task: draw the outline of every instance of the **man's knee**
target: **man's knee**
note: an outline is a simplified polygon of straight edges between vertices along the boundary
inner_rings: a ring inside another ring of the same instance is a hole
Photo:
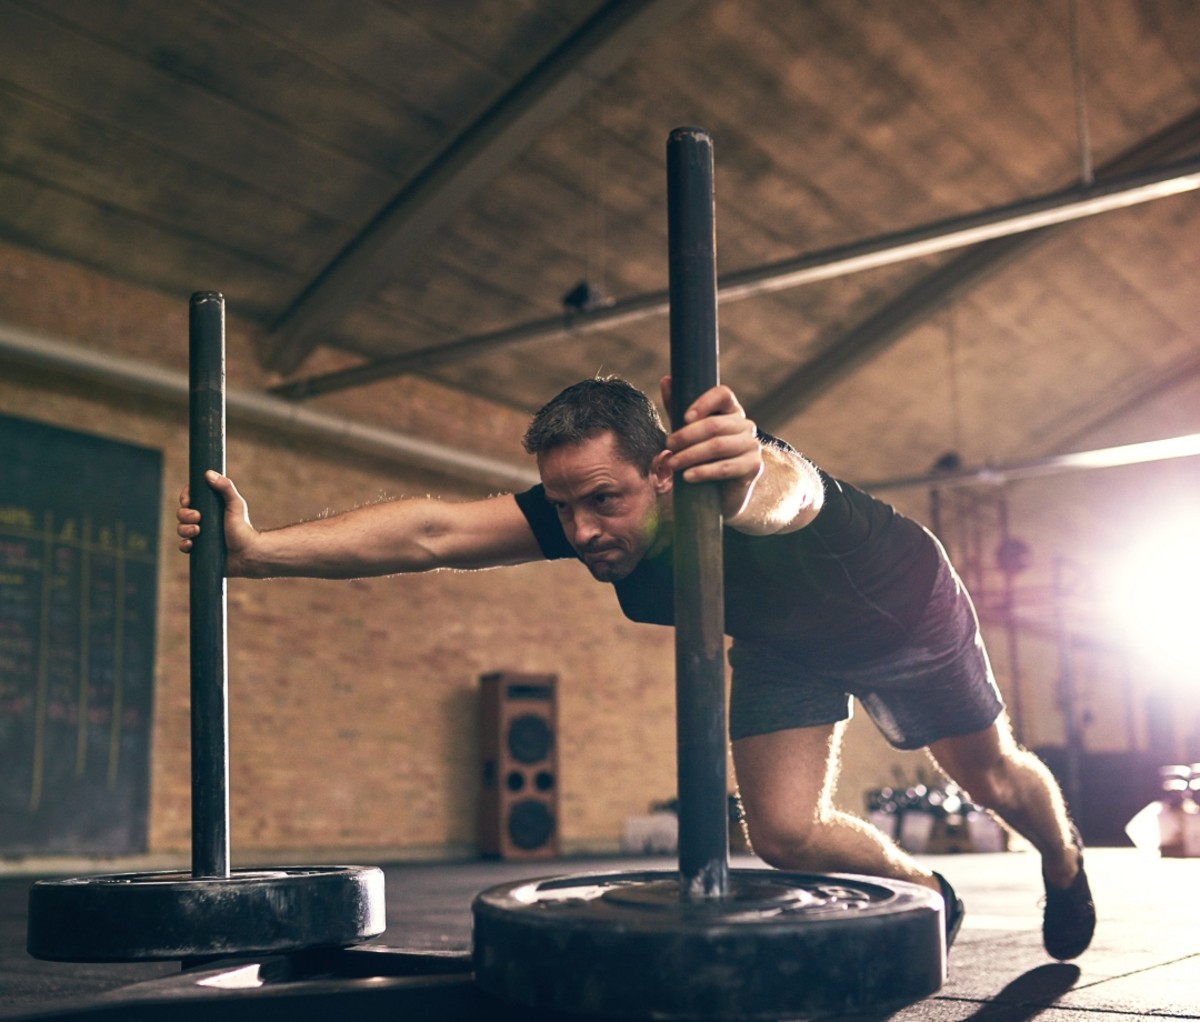
[[[822,828],[819,820],[807,819],[762,819],[749,815],[746,820],[747,835],[752,851],[770,866],[781,869],[802,869],[815,868],[820,858],[820,837]]]

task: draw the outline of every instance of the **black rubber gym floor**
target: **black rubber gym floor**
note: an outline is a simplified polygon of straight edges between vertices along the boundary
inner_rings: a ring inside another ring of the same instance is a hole
[[[548,1020],[552,1016],[504,1007],[477,991],[469,977],[470,903],[477,891],[507,881],[553,874],[675,868],[670,858],[607,858],[530,862],[485,862],[387,865],[388,929],[376,944],[398,951],[366,951],[339,959],[334,977],[320,958],[238,963],[226,961],[182,972],[178,964],[84,965],[35,961],[24,952],[28,876],[0,878],[0,1019],[150,1019],[191,1020],[390,1018],[410,1020]],[[950,878],[966,904],[966,920],[951,953],[948,980],[938,993],[915,1005],[871,1018],[910,1022],[1128,1022],[1135,1019],[1200,1019],[1200,859],[1163,859],[1128,848],[1092,848],[1086,861],[1098,908],[1099,924],[1093,947],[1074,963],[1055,963],[1046,956],[1040,942],[1040,883],[1036,856],[1026,853],[929,857],[924,861]],[[734,856],[734,866],[753,866],[754,860]]]

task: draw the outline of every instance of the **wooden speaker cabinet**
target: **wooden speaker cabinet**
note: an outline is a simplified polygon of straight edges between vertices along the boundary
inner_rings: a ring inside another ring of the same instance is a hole
[[[557,742],[556,727],[556,675],[497,672],[481,676],[481,724],[482,768],[480,802],[480,846],[482,854],[504,858],[545,858],[559,855]]]

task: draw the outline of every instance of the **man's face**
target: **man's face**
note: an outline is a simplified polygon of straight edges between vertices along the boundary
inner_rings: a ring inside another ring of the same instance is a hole
[[[538,464],[547,499],[554,505],[568,540],[598,581],[617,582],[630,574],[657,540],[662,513],[671,487],[671,475],[660,471],[657,460],[649,475],[643,475],[637,467],[619,456],[611,433],[605,433],[576,444],[558,446],[539,455]]]

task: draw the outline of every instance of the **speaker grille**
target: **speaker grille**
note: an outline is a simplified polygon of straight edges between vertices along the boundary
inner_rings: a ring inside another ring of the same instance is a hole
[[[516,847],[526,851],[540,848],[548,843],[553,835],[555,823],[553,815],[545,802],[527,799],[512,804],[509,810],[507,829],[512,842]]]
[[[517,762],[524,764],[533,764],[547,758],[553,741],[553,735],[548,723],[544,717],[531,714],[524,714],[511,719],[507,734],[507,745],[509,753]]]

